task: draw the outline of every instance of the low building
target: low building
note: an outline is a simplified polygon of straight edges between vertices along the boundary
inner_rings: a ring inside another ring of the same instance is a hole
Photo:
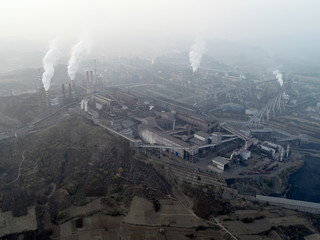
[[[245,149],[240,152],[240,156],[245,160],[248,160],[250,158],[251,154],[251,152],[249,150]]]
[[[254,115],[259,111],[257,109],[253,108],[247,108],[249,109],[245,109],[245,114],[248,115]]]
[[[190,143],[198,146],[202,146],[206,144],[205,142],[200,140],[196,138],[190,138],[189,141]]]
[[[212,160],[212,165],[219,169],[224,171],[225,167],[231,162],[226,158],[222,157],[217,157]]]

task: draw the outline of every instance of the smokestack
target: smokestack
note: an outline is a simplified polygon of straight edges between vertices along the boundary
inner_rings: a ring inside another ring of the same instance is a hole
[[[95,58],[94,60],[94,70],[95,82],[97,85],[97,74],[96,65],[97,63],[95,62],[97,62]]]
[[[51,107],[49,95],[49,91],[45,91],[45,94],[47,107]]]
[[[72,88],[70,83],[68,84],[69,86],[69,97],[71,100],[72,96]]]
[[[40,84],[40,88],[41,87],[43,86],[41,76],[41,70],[39,67],[38,72],[38,80]]]
[[[62,89],[63,99],[64,103],[66,99],[65,86],[66,85],[62,84]]]
[[[86,71],[86,84],[87,94],[90,94],[90,82],[89,75],[89,71]]]
[[[73,80],[71,80],[71,85],[72,97],[74,100],[75,96],[75,81]]]
[[[90,82],[93,83],[93,71],[90,71]]]
[[[93,90],[94,80],[93,75],[93,71],[90,71],[90,91],[92,94]]]
[[[88,100],[85,100],[84,104],[84,108],[85,112],[88,112]]]
[[[81,100],[80,106],[81,110],[84,110],[84,100]]]

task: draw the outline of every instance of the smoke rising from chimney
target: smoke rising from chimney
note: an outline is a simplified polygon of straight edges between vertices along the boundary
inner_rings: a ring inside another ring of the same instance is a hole
[[[189,59],[193,72],[197,71],[197,70],[199,67],[201,62],[202,56],[205,52],[205,42],[203,41],[198,41],[200,42],[196,42],[193,46],[192,44],[191,50],[189,53]]]
[[[273,70],[273,74],[277,77],[276,78],[278,81],[281,87],[283,86],[283,82],[282,75],[279,70],[275,70],[274,72]]]
[[[51,80],[54,74],[54,67],[56,62],[59,58],[60,57],[60,53],[58,49],[56,48],[55,43],[56,42],[51,42],[49,51],[46,54],[43,59],[43,64],[44,72],[42,77],[42,81],[45,91],[48,91],[50,87]]]
[[[75,45],[72,49],[71,52],[71,56],[68,63],[68,74],[71,80],[74,80],[76,72],[77,72],[79,65],[80,62],[82,58],[86,53],[86,49],[84,43],[81,41]]]

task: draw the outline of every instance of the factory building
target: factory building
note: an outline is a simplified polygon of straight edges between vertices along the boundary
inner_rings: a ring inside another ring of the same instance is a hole
[[[194,135],[194,139],[195,138],[201,141],[201,142],[208,143],[209,139],[209,134],[202,131],[198,131],[200,132],[196,132]]]
[[[216,120],[203,115],[197,114],[193,112],[182,109],[177,109],[176,112],[177,112],[176,115],[178,121],[179,119],[179,122],[188,124],[196,128],[198,128],[205,132],[210,131],[215,127],[217,122]]]
[[[110,110],[111,109],[115,106],[115,101],[114,101],[111,99],[101,95],[97,94],[96,93],[93,97],[94,105],[95,103],[95,108],[99,110],[106,109]]]
[[[221,157],[217,157],[215,158],[211,161],[213,166],[216,167],[216,168],[222,170],[223,172],[225,168],[230,162],[227,158]]]
[[[175,130],[175,115],[173,113],[169,112],[160,112],[153,110],[154,114],[155,112],[157,119],[158,126],[159,125],[164,129],[168,130],[170,129]]]
[[[116,100],[125,104],[129,105],[133,105],[137,104],[138,100],[137,98],[129,93],[124,92],[119,90],[116,90],[114,94],[116,98]]]
[[[185,158],[187,154],[186,149],[190,147],[190,145],[183,141],[173,137],[165,133],[148,126],[144,125],[139,125],[138,128],[138,133],[141,138],[148,143],[158,145],[170,147],[178,147],[176,148],[168,150],[172,152],[176,155],[180,157]]]
[[[152,127],[156,126],[156,119],[153,117],[150,116],[142,119],[139,120],[143,123],[141,124],[148,126],[152,126]]]
[[[274,160],[279,161],[283,161],[284,157],[285,157],[285,153],[284,148],[280,145],[275,144],[271,142],[265,141],[259,147],[260,151],[264,152],[270,155]]]

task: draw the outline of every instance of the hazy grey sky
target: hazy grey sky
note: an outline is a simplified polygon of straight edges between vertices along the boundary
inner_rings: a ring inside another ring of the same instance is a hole
[[[93,53],[101,49],[106,50],[105,55],[109,52],[122,54],[126,52],[133,54],[138,54],[146,50],[152,54],[158,54],[165,49],[167,50],[174,46],[189,46],[193,39],[200,38],[205,40],[212,39],[224,39],[232,41],[241,41],[261,45],[269,46],[282,39],[297,39],[319,37],[320,21],[319,13],[320,5],[320,0],[108,0],[1,0],[0,21],[1,39],[19,38],[44,43],[56,38],[61,47],[68,49],[79,40],[84,40],[90,46]],[[45,50],[43,44],[41,50]]]

